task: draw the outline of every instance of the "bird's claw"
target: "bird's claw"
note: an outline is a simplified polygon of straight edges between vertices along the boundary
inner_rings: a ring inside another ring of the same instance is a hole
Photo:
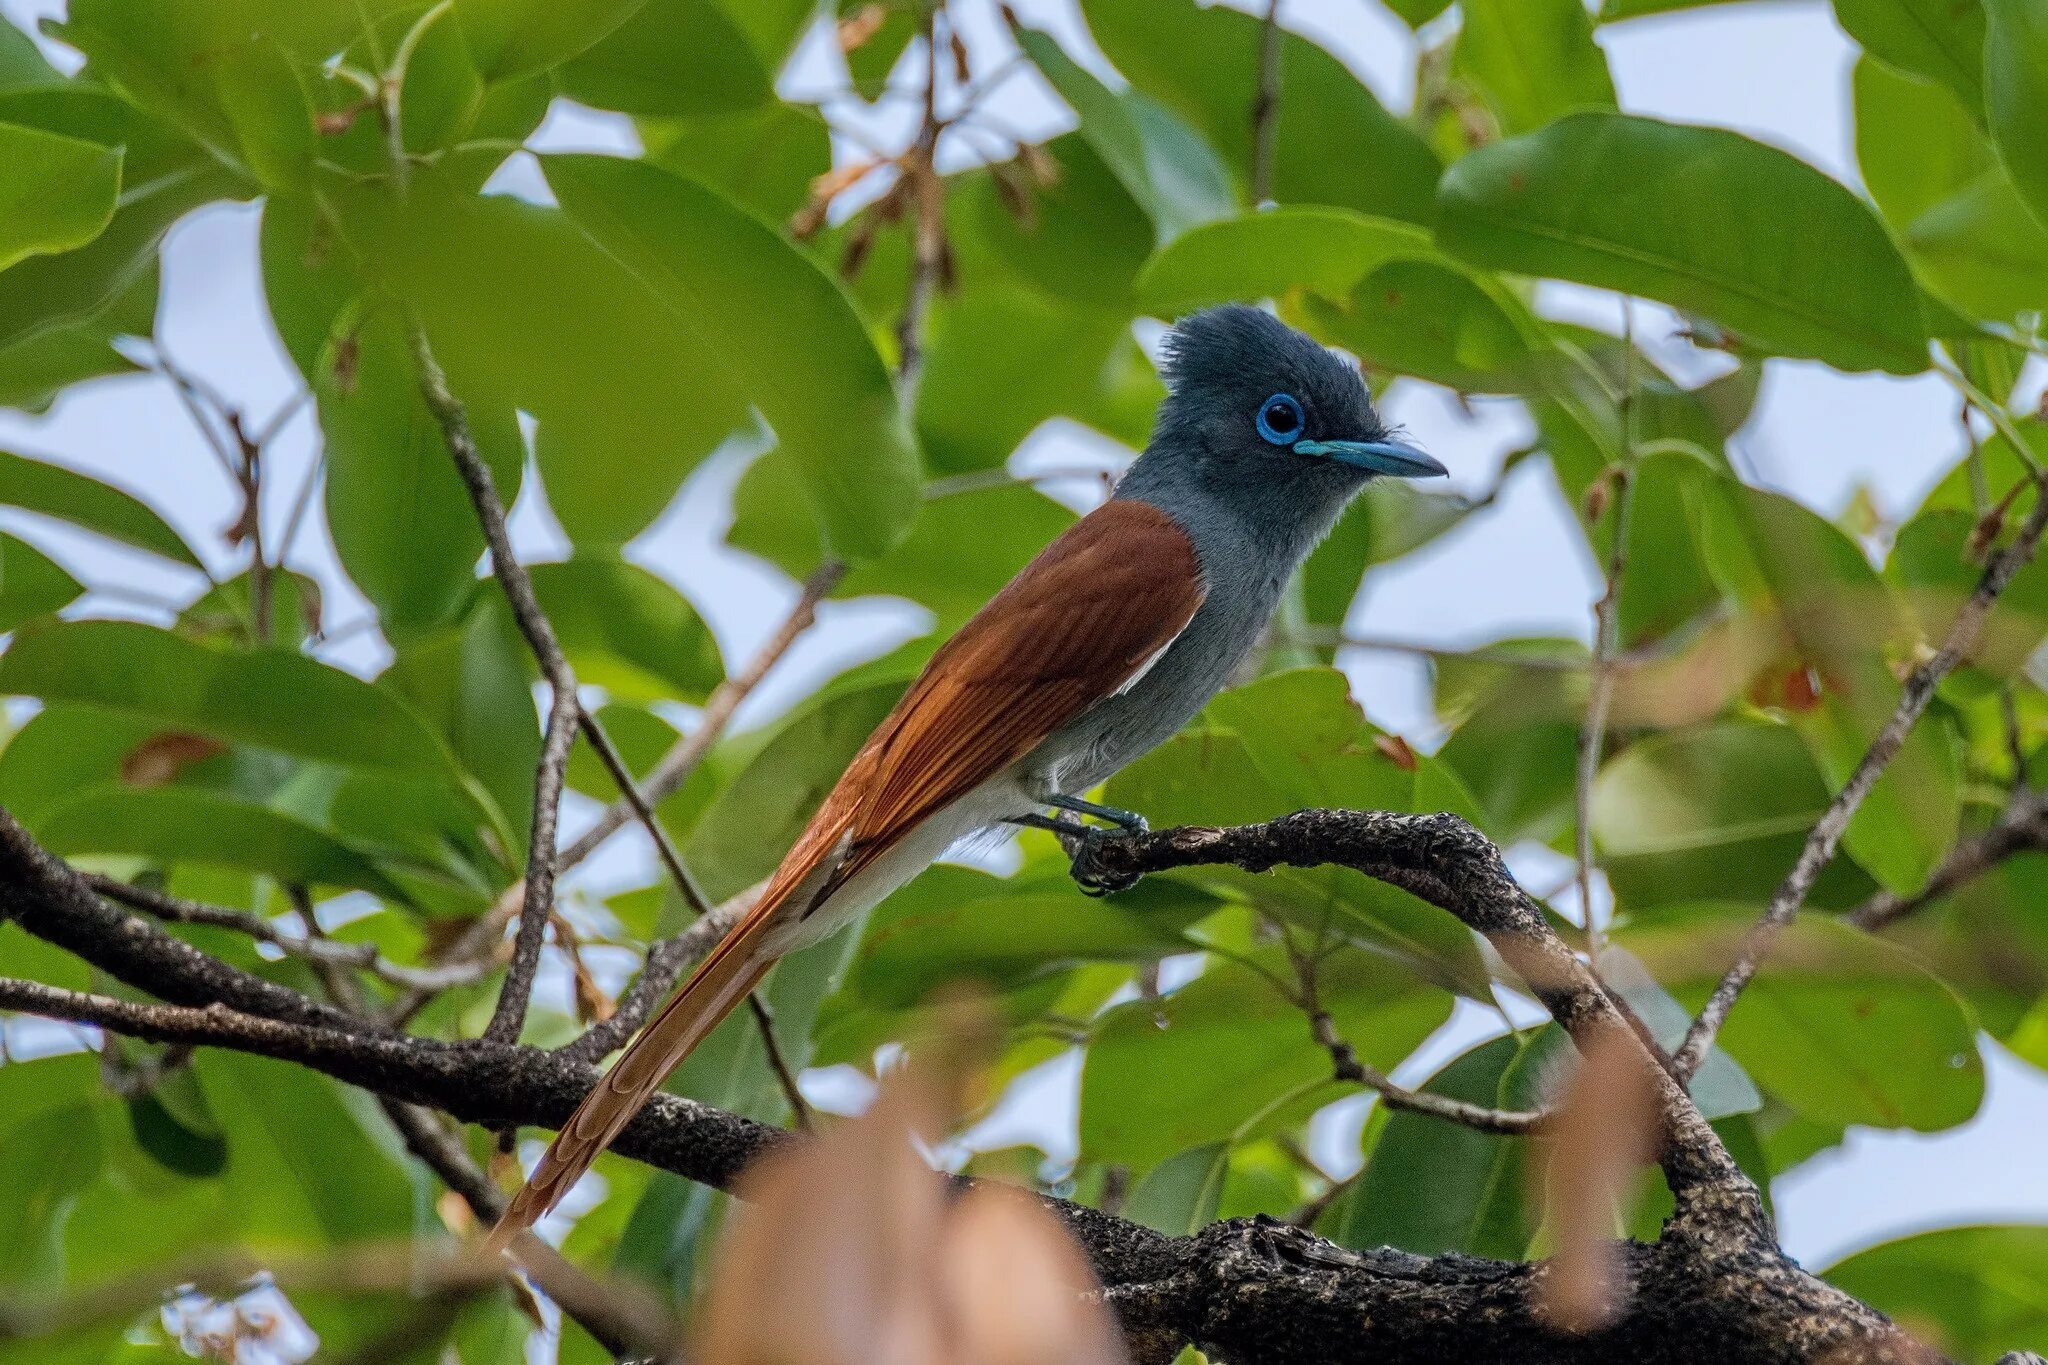
[[[1090,897],[1101,898],[1130,889],[1141,879],[1138,875],[1126,872],[1111,872],[1099,867],[1098,853],[1106,843],[1131,838],[1144,830],[1128,831],[1088,827],[1075,834],[1071,857],[1071,876],[1080,890]]]

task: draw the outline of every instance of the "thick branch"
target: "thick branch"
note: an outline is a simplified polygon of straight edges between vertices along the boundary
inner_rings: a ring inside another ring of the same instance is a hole
[[[1793,867],[1774,892],[1763,915],[1745,937],[1736,958],[1716,986],[1674,1057],[1682,1075],[1690,1076],[1704,1060],[1723,1021],[1784,926],[1794,918],[1826,864],[1831,860],[1852,818],[1931,701],[1941,680],[1971,651],[1997,599],[2023,564],[2032,558],[2048,521],[2048,496],[2040,494],[2012,543],[1991,556],[1976,588],[1960,607],[1940,648],[1911,672],[1904,685],[1900,701],[1850,776],[1811,831]]]

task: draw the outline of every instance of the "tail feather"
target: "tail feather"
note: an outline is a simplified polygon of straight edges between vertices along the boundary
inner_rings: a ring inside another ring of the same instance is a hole
[[[752,991],[774,959],[761,951],[762,931],[770,927],[772,917],[751,915],[715,948],[677,993],[590,1092],[559,1131],[533,1173],[485,1239],[486,1253],[502,1252],[516,1236],[546,1214],[589,1168],[596,1158],[632,1120],[671,1071]]]

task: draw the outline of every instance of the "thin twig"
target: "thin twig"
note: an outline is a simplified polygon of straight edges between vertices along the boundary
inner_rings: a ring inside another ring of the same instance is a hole
[[[773,1013],[762,998],[760,990],[756,990],[748,995],[748,1003],[756,1021],[769,1064],[791,1108],[794,1121],[801,1130],[809,1133],[813,1126],[810,1109],[798,1085],[796,1075],[783,1054],[773,1028]]]
[[[1723,1021],[1783,927],[1797,914],[1818,876],[1834,854],[1851,819],[1930,702],[1940,681],[1969,653],[1999,595],[2024,563],[2031,559],[2048,523],[2048,496],[2039,496],[2013,542],[1991,556],[1976,588],[1959,609],[1941,647],[1913,670],[1903,686],[1901,699],[1846,782],[1810,832],[1792,869],[1774,892],[1763,915],[1746,934],[1737,955],[1693,1023],[1674,1059],[1681,1075],[1690,1077],[1706,1056]]]
[[[484,1036],[491,1042],[513,1043],[523,1026],[553,904],[555,832],[565,771],[581,711],[574,675],[510,542],[504,507],[476,446],[463,403],[454,394],[421,325],[414,322],[408,331],[423,398],[440,428],[481,525],[497,581],[552,690],[541,756],[537,767],[522,908],[506,978]]]
[[[1924,886],[1908,895],[1883,890],[1845,915],[1847,922],[1867,931],[1878,931],[1936,901],[2022,851],[2048,849],[2048,794],[2025,791],[2017,792],[1992,825],[1974,837],[1959,842],[1929,876]]]
[[[940,282],[945,256],[944,185],[935,168],[935,150],[944,123],[938,114],[939,58],[936,28],[940,4],[922,8],[921,35],[927,52],[922,118],[916,140],[898,161],[912,197],[912,251],[904,307],[897,330],[899,389],[907,397],[915,392],[924,359],[923,338],[931,304]]]
[[[1629,468],[1617,466],[1611,474],[1616,487],[1613,505],[1612,541],[1603,590],[1594,607],[1595,631],[1590,697],[1577,741],[1574,803],[1576,883],[1589,954],[1597,962],[1604,936],[1595,911],[1592,889],[1594,858],[1592,831],[1592,799],[1616,684],[1619,637],[1618,607],[1626,565],[1634,478]]]
[[[1272,201],[1276,137],[1281,94],[1282,32],[1278,21],[1281,0],[1268,0],[1260,31],[1257,87],[1250,113],[1252,134],[1250,174],[1252,199],[1255,206]]]

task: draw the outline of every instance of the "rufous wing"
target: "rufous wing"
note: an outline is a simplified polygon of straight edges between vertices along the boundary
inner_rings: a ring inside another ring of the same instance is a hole
[[[1205,596],[1200,566],[1187,534],[1166,514],[1143,502],[1116,499],[1096,509],[1055,540],[940,649],[849,765],[746,916],[726,935],[575,1111],[491,1235],[488,1245],[499,1248],[541,1216],[568,1190],[696,1044],[739,1003],[773,961],[767,950],[778,928],[807,913],[921,822],[1011,766],[1083,710],[1123,688],[1184,630]]]

